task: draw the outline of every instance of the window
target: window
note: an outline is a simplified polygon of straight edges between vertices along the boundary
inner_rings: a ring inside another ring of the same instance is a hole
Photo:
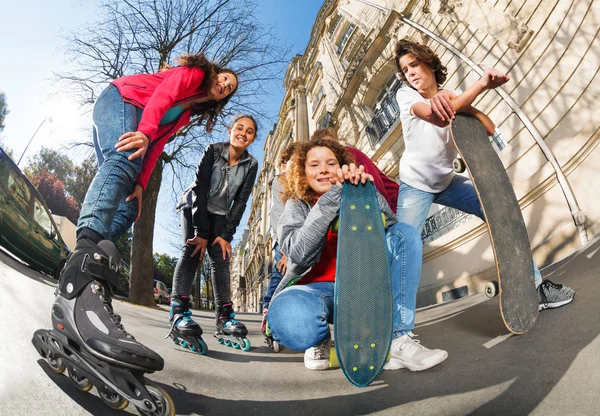
[[[330,37],[332,36],[341,21],[342,17],[340,14],[338,14],[333,23],[329,32]]]
[[[402,83],[393,75],[382,87],[378,94],[375,105],[373,118],[365,130],[372,146],[376,146],[382,138],[399,117],[400,111],[397,103],[395,97],[397,90],[401,87]]]
[[[323,87],[321,87],[313,100],[312,105],[312,112],[314,113],[315,110],[322,98],[324,94],[323,91]]]
[[[504,139],[501,134],[498,130],[495,130],[494,134],[490,137],[490,141],[495,148],[499,152],[504,149],[507,145],[506,141]]]
[[[46,211],[42,202],[35,198],[34,201],[33,218],[37,224],[39,224],[44,231],[49,235],[52,233],[52,223],[49,215],[47,211]]]
[[[347,28],[345,32],[337,46],[337,55],[341,55],[348,41],[352,35],[356,27],[355,25],[351,23]]]
[[[28,211],[29,204],[30,198],[30,192],[25,181],[14,171],[10,171],[8,179],[8,188],[10,192],[16,200],[18,205],[22,207],[24,211]]]

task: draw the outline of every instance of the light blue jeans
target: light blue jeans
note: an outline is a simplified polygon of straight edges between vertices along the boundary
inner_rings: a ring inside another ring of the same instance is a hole
[[[269,326],[275,340],[293,350],[305,350],[329,338],[329,324],[333,323],[334,303],[334,282],[318,282],[305,285],[295,285],[285,289],[272,299],[267,316]],[[414,327],[416,297],[419,284],[421,268],[422,246],[420,235],[414,227],[404,223],[397,223],[386,232],[386,239],[393,294],[393,339],[410,332]]]
[[[485,219],[481,205],[473,184],[470,179],[459,175],[455,175],[450,184],[446,189],[439,193],[432,193],[420,190],[405,183],[401,183],[398,198],[397,217],[399,221],[413,225],[421,233],[429,211],[431,204],[435,203],[456,209],[471,214],[475,215],[485,222]],[[533,261],[535,281],[536,286],[543,280],[537,264]]]
[[[276,289],[283,277],[282,273],[277,269],[277,264],[283,257],[280,251],[279,243],[276,243],[273,250],[274,256],[274,264],[269,282],[268,288],[266,293],[263,299],[263,308],[267,308]]]
[[[77,226],[78,231],[83,228],[89,228],[114,242],[131,227],[137,215],[137,200],[125,202],[126,197],[133,191],[136,179],[141,170],[143,158],[139,157],[131,161],[127,159],[136,149],[121,152],[117,152],[114,147],[121,135],[128,132],[137,130],[138,123],[137,110],[133,105],[124,102],[116,87],[111,83],[100,95],[93,108],[93,141],[98,161],[98,170],[86,194],[81,210]]]

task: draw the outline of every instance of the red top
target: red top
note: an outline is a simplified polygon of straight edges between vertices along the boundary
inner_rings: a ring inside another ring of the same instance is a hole
[[[397,202],[399,190],[399,184],[394,181],[384,174],[371,159],[360,150],[350,146],[346,146],[346,149],[354,156],[357,166],[363,165],[366,173],[372,175],[374,179],[374,184],[378,192],[385,198],[395,215],[397,208]]]
[[[144,157],[142,169],[136,181],[145,189],[153,169],[169,138],[181,128],[189,123],[191,108],[186,109],[177,121],[161,126],[159,124],[163,117],[169,109],[185,102],[206,96],[206,92],[199,88],[204,78],[203,69],[182,66],[152,74],[140,74],[122,77],[112,82],[118,89],[124,101],[144,110],[137,129],[146,135],[151,143]]]
[[[319,260],[308,273],[299,280],[296,284],[307,284],[317,282],[331,282],[335,281],[337,260],[337,249],[338,233],[333,233],[330,228],[327,237],[327,241],[321,253],[321,256]]]

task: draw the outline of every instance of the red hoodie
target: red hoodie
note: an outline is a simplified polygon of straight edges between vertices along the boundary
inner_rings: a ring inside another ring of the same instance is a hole
[[[118,89],[124,101],[144,110],[137,130],[148,136],[150,144],[143,161],[142,169],[137,179],[137,183],[145,189],[155,165],[169,138],[181,128],[189,123],[191,108],[186,109],[178,120],[162,126],[159,125],[163,117],[169,109],[185,102],[206,96],[206,92],[199,88],[204,78],[203,69],[182,66],[152,74],[140,74],[122,77],[112,82]]]

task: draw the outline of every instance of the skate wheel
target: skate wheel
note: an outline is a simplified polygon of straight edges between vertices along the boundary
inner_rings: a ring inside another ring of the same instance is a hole
[[[240,349],[240,344],[236,342],[232,342],[232,345],[234,349]]]
[[[233,346],[232,345],[231,341],[229,340],[225,340],[225,345],[229,347]]]
[[[281,349],[280,345],[277,341],[273,341],[272,346],[274,352],[277,353],[281,351]]]
[[[171,397],[161,388],[153,384],[145,383],[145,386],[153,401],[158,410],[151,412],[147,411],[141,408],[136,406],[136,407],[140,414],[148,416],[175,416],[175,406],[173,401]]]
[[[206,355],[207,351],[208,351],[207,344],[201,339],[197,339],[197,341],[199,345],[200,348],[197,349],[197,352],[202,355]]]
[[[88,378],[81,376],[83,377],[78,377],[74,371],[70,370],[69,371],[69,377],[77,389],[83,392],[87,392],[91,390],[93,386],[91,382]]]
[[[241,349],[244,351],[248,351],[249,350],[251,346],[250,341],[246,338],[245,338],[241,341],[243,341],[243,345],[241,345]]]
[[[187,348],[188,347],[188,343],[185,341],[181,341],[180,344],[183,348]]]
[[[179,345],[180,341],[178,338],[174,338],[173,341],[175,345]]]
[[[47,361],[49,364],[53,372],[57,374],[61,374],[65,371],[66,367],[63,361],[60,357],[52,358],[51,359],[48,355]]]
[[[220,344],[224,344],[225,342],[225,340],[221,338],[218,338],[218,343]]]
[[[457,173],[461,173],[465,171],[466,167],[466,166],[463,159],[461,158],[455,158],[453,162],[453,170]]]
[[[123,397],[117,393],[107,393],[97,388],[99,395],[106,405],[111,408],[115,410],[122,410],[126,408],[129,404],[128,400]]]
[[[491,281],[486,284],[485,289],[485,293],[488,298],[492,298],[496,296],[498,292],[498,282],[496,281]]]

